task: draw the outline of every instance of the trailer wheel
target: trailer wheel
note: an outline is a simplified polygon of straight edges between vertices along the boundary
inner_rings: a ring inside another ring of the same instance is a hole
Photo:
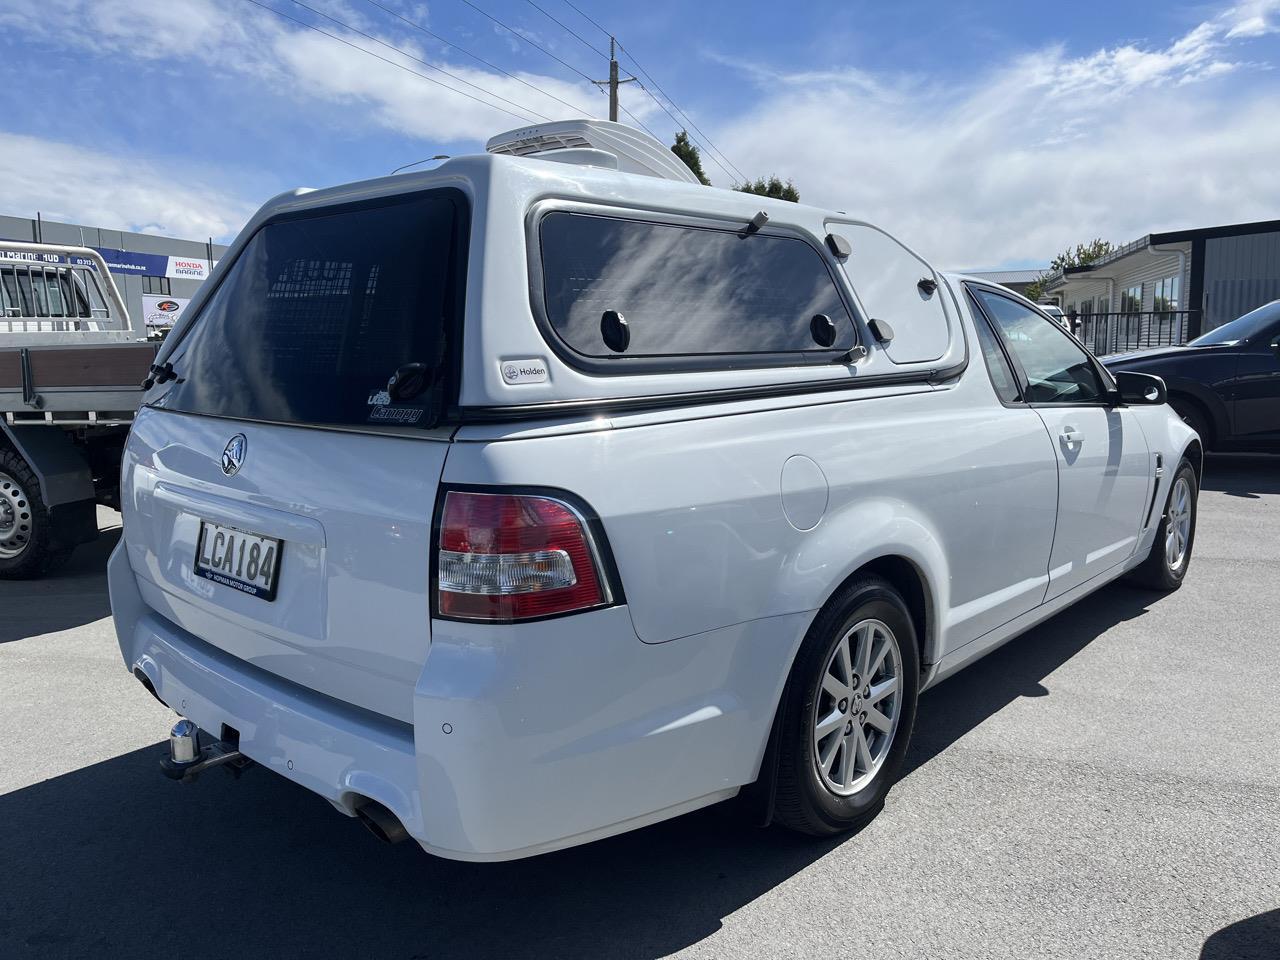
[[[24,460],[14,451],[0,449],[0,579],[29,579],[44,576],[66,562],[74,547],[61,544],[56,537],[48,509],[42,499],[38,479]]]

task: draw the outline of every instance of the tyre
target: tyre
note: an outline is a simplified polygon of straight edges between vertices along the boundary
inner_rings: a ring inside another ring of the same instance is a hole
[[[880,811],[889,790],[901,772],[915,717],[919,686],[919,657],[916,633],[907,606],[894,586],[880,577],[867,576],[845,586],[817,616],[803,642],[784,693],[774,818],[787,827],[819,837],[860,829]]]
[[[1184,580],[1190,561],[1194,542],[1198,505],[1198,484],[1194,466],[1184,457],[1174,475],[1156,536],[1148,556],[1130,575],[1133,581],[1147,587],[1168,592],[1178,589]]]
[[[1212,439],[1212,428],[1206,415],[1195,402],[1180,399],[1176,399],[1169,402],[1175,413],[1190,427],[1197,432],[1205,449],[1209,449]]]
[[[24,460],[11,450],[0,450],[0,579],[26,579],[44,576],[65,562],[74,548],[58,543],[48,510],[42,499],[38,479]]]

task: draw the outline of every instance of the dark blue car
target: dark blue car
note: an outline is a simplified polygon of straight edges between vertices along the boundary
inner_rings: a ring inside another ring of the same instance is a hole
[[[1280,452],[1280,299],[1260,307],[1197,338],[1185,345],[1105,358],[1104,363],[1111,371],[1133,371],[1161,376],[1167,385],[1170,405],[1199,433],[1207,449],[1222,451]]]

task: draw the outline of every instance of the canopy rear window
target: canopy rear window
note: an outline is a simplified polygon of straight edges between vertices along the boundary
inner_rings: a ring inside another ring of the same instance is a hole
[[[579,356],[591,360],[626,360],[646,358],[706,357],[705,365],[725,365],[730,357],[743,357],[749,362],[805,362],[811,356],[846,352],[857,343],[853,321],[820,252],[802,239],[767,232],[745,235],[739,231],[553,211],[540,221],[540,243],[545,315],[553,333]],[[625,319],[630,340],[623,351],[606,342],[604,314],[611,310]],[[822,346],[814,337],[814,316],[829,318],[835,341]]]
[[[434,427],[450,375],[447,359],[460,311],[465,201],[457,191],[436,191],[367,204],[331,208],[267,223],[248,242],[171,357],[178,378],[154,404],[179,411],[243,419],[313,425]],[[402,388],[388,391],[389,381],[399,370]],[[402,387],[409,374],[417,378],[407,391]]]

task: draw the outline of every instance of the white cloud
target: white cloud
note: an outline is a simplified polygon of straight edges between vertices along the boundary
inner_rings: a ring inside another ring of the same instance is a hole
[[[468,139],[483,140],[499,131],[533,120],[603,114],[606,100],[590,84],[511,70],[518,79],[437,56],[418,43],[423,35],[391,17],[373,18],[339,0],[313,0],[314,7],[376,39],[345,31],[333,22],[284,3],[279,9],[347,42],[343,43],[244,2],[145,0],[6,0],[6,9],[0,11],[0,29],[24,32],[61,47],[73,43],[98,55],[111,54],[149,61],[198,60],[215,72],[240,74],[268,86],[274,94],[292,96],[300,101],[339,104],[347,109],[330,115],[332,125],[347,131],[366,122],[437,143]],[[634,99],[626,105],[643,118],[651,109]]]
[[[1233,7],[1224,15],[1223,19],[1227,26],[1226,39],[1257,37],[1280,30],[1280,0],[1247,0]]]
[[[1280,182],[1273,158],[1280,155],[1280,90],[1271,84],[1234,85],[1230,94],[1213,79],[1249,66],[1235,59],[1240,37],[1274,31],[1267,17],[1280,6],[1280,0],[1261,0],[1236,6],[1160,49],[1127,44],[1072,58],[1060,46],[1016,57],[966,86],[944,88],[914,79],[868,78],[835,68],[820,74],[774,77],[760,84],[760,104],[715,134],[716,141],[748,174],[776,172],[795,179],[806,201],[842,209],[880,223],[945,267],[973,267],[1047,258],[1068,245],[1100,235],[1121,243],[1155,230],[1280,216]]]
[[[107,155],[81,146],[0,132],[0,181],[4,186],[5,214],[17,215],[41,213],[45,218],[195,239],[211,237],[221,241],[235,234],[254,208],[193,176],[191,170],[175,171],[129,158]]]

